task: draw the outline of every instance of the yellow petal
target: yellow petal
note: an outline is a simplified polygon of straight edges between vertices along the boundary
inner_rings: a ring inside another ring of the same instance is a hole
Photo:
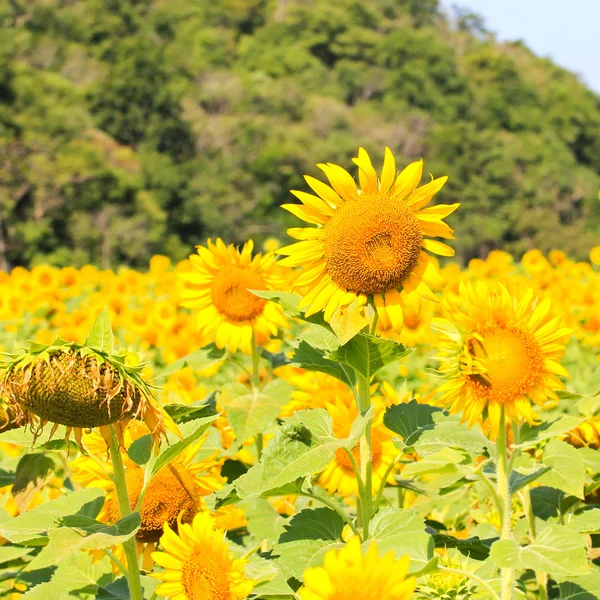
[[[324,215],[331,216],[334,214],[334,210],[324,200],[319,197],[300,191],[295,190],[291,190],[291,193],[297,197],[304,205],[312,208]]]
[[[392,190],[392,196],[395,198],[403,198],[412,192],[420,182],[422,178],[423,166],[423,161],[422,160],[411,163],[397,177]]]
[[[380,188],[382,192],[387,192],[391,187],[394,182],[394,179],[396,175],[396,164],[395,159],[389,147],[385,148],[384,162],[382,170],[381,179],[381,183]]]
[[[356,198],[358,195],[356,184],[354,180],[348,172],[341,167],[328,162],[327,164],[316,164],[325,174],[329,180],[333,188],[342,198],[347,200]]]

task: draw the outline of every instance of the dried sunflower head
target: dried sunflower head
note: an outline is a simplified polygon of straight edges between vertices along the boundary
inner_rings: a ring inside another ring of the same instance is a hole
[[[143,419],[148,426],[156,444],[169,430],[180,436],[179,429],[153,398],[150,386],[140,377],[141,365],[133,367],[126,364],[125,356],[113,354],[112,332],[107,313],[103,310],[83,346],[57,339],[50,345],[30,343],[28,348],[18,354],[10,355],[4,365],[5,371],[0,384],[1,392],[6,399],[6,407],[21,423],[29,424],[38,436],[47,422],[54,423],[50,436],[54,434],[60,424],[66,427],[66,439],[73,433],[79,444],[83,431],[98,427],[109,445],[111,434],[109,425],[114,427],[121,443],[123,430],[132,418]]]

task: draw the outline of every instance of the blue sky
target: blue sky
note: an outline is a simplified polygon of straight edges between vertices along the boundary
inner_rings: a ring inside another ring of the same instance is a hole
[[[485,17],[487,29],[497,34],[500,40],[523,40],[537,55],[550,57],[559,65],[580,75],[591,88],[600,94],[600,0],[446,0],[442,3],[447,6],[454,4],[469,9]]]

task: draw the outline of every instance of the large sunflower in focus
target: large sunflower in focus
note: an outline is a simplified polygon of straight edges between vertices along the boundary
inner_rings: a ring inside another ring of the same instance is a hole
[[[531,403],[541,406],[558,399],[556,390],[565,389],[558,376],[568,377],[568,373],[559,363],[571,330],[561,327],[560,318],[552,313],[550,300],[534,301],[533,290],[529,290],[519,299],[511,296],[505,287],[499,284],[492,287],[480,282],[475,285],[460,283],[459,297],[445,303],[444,318],[435,320],[441,339],[440,346],[440,371],[451,377],[440,389],[452,412],[463,411],[463,420],[471,425],[478,421],[491,430],[493,437],[498,435],[503,406],[507,420],[514,422],[536,422]]]
[[[398,331],[403,327],[401,293],[417,293],[425,298],[436,300],[430,288],[443,286],[444,282],[425,250],[444,256],[454,256],[454,251],[448,246],[429,237],[453,238],[453,230],[442,220],[457,208],[459,204],[427,206],[446,181],[447,177],[438,178],[417,189],[422,177],[423,161],[413,162],[397,176],[395,160],[390,150],[386,148],[383,168],[379,179],[366,151],[361,147],[354,162],[358,167],[359,189],[349,173],[339,166],[330,163],[317,165],[328,177],[331,187],[307,175],[305,179],[316,195],[298,191],[291,192],[303,203],[282,205],[292,214],[317,227],[288,229],[288,235],[300,241],[277,251],[287,257],[278,264],[291,267],[301,266],[305,269],[292,285],[305,295],[299,308],[306,308],[307,316],[323,310],[325,319],[329,320],[336,309],[357,301],[360,306],[372,297],[378,313]]]
[[[182,306],[197,310],[197,322],[199,330],[220,348],[227,347],[230,352],[236,352],[238,348],[243,352],[250,354],[253,329],[258,344],[262,344],[271,337],[277,335],[279,329],[287,327],[287,322],[279,306],[255,295],[250,290],[267,290],[284,289],[285,279],[271,254],[252,256],[253,242],[249,240],[239,252],[233,245],[226,246],[220,238],[214,243],[209,239],[206,247],[197,246],[197,255],[189,256],[193,270],[179,274],[186,288],[182,291]]]

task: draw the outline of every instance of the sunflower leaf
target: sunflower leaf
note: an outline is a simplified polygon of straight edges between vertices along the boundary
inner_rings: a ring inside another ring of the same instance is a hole
[[[589,568],[586,554],[587,550],[585,540],[582,535],[560,525],[548,525],[535,539],[531,545],[521,546],[511,539],[497,540],[492,546],[490,555],[495,564],[501,568],[524,569],[530,569],[552,574],[553,577],[562,576],[584,575],[589,572]]]
[[[0,523],[0,535],[14,543],[21,543],[39,536],[48,531],[58,519],[80,512],[85,507],[99,498],[104,496],[104,492],[98,488],[88,488],[83,490],[64,495],[54,500],[49,501],[7,521]]]
[[[331,353],[328,358],[333,361],[350,366],[364,377],[369,378],[386,365],[397,360],[411,352],[411,350],[399,343],[389,339],[380,338],[364,333],[360,333]]]
[[[107,308],[105,307],[97,317],[84,343],[84,345],[109,355],[113,353],[114,349],[114,335],[112,329],[110,318]]]
[[[191,444],[197,441],[210,425],[217,418],[217,414],[212,416],[199,419],[189,422],[197,426],[190,435],[163,450],[161,452],[152,466],[151,475],[153,475],[172,461]]]
[[[350,387],[354,387],[356,383],[356,375],[353,369],[347,365],[325,357],[321,351],[314,348],[305,341],[301,341],[292,358],[292,365],[301,367],[310,371],[316,371],[328,374],[338,379]]]
[[[341,439],[334,436],[331,416],[323,409],[310,409],[299,411],[285,421],[275,436],[266,447],[260,461],[234,482],[241,498],[253,497],[266,494],[271,490],[284,486],[303,477],[322,470],[334,457],[337,450],[341,448],[351,449],[356,445],[368,421],[373,416],[373,406],[368,412],[356,419],[347,438]]]
[[[425,522],[415,509],[400,509],[392,507],[387,507],[376,513],[371,522],[371,539],[376,542],[381,557],[391,550],[398,559],[407,553],[410,557],[410,571],[414,572],[424,568],[433,557],[434,545],[433,538],[425,530]],[[366,541],[363,546],[367,548],[371,541]]]
[[[120,520],[112,525],[102,523],[88,517],[65,518],[66,525],[50,529],[48,533],[49,540],[47,546],[28,564],[27,569],[31,571],[58,564],[68,556],[79,550],[88,549],[99,549],[122,543],[134,536],[139,528],[141,521],[139,512],[135,512]]]
[[[551,467],[551,470],[541,476],[538,480],[539,484],[556,488],[581,499],[584,499],[585,467],[584,462],[582,457],[574,447],[561,440],[554,439],[545,447],[542,459],[542,465]]]
[[[267,427],[274,422],[282,406],[288,402],[292,388],[287,382],[276,378],[259,390],[251,389],[240,383],[231,383],[224,386],[221,393],[221,402],[227,410],[229,421],[237,439],[240,443],[259,433],[264,432]]]

